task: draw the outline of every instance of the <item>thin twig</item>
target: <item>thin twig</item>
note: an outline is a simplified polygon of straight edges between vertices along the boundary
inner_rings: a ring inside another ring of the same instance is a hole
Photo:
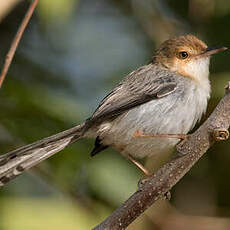
[[[211,146],[216,140],[225,140],[229,137],[228,129],[230,125],[230,82],[226,88],[226,93],[213,112],[208,119],[204,122],[200,128],[177,146],[177,153],[180,157],[175,158],[158,170],[151,178],[120,207],[116,210],[100,224],[92,230],[123,230],[151,205],[156,201],[165,197],[165,196],[170,190],[191,168],[203,155]]]
[[[1,89],[4,80],[9,68],[13,58],[16,50],[23,34],[26,27],[37,5],[39,1],[40,0],[34,0],[31,4],[20,26],[17,32],[9,50],[6,56],[5,61],[0,77],[0,87]]]

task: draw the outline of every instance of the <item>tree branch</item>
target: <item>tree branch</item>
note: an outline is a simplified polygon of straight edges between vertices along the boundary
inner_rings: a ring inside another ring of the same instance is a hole
[[[17,32],[9,50],[6,56],[5,61],[0,77],[0,87],[1,89],[4,80],[9,68],[13,58],[16,50],[23,34],[26,27],[37,5],[39,1],[40,0],[34,0],[31,4],[20,26]]]
[[[230,82],[226,87],[226,92],[224,96],[208,119],[203,123],[201,127],[192,134],[185,140],[181,142],[177,145],[177,150],[176,157],[162,167],[137,191],[119,208],[116,210],[100,224],[92,230],[119,230],[124,229],[157,200],[165,197],[165,196],[176,183],[181,179],[212,145],[216,141],[221,140],[225,140],[229,137],[228,129],[230,125]]]

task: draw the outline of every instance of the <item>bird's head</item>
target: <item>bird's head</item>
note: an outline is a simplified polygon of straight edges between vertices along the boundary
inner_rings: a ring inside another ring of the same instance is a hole
[[[227,49],[226,47],[216,47],[208,48],[206,44],[193,35],[186,35],[184,36],[180,36],[167,40],[161,44],[154,57],[153,61],[157,63],[161,64],[167,68],[171,71],[193,79],[198,81],[208,77],[209,73],[209,63],[211,55],[223,51]]]

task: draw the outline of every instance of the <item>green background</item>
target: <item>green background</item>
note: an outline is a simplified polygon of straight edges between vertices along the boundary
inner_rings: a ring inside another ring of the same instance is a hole
[[[102,98],[128,73],[149,61],[156,47],[163,41],[172,36],[185,33],[195,34],[209,45],[222,45],[230,47],[230,1],[222,0],[123,0],[40,0],[39,5],[23,37],[0,93],[0,150],[2,154],[18,147],[74,126],[90,116]],[[135,166],[128,162],[114,150],[108,149],[92,159],[89,154],[93,146],[93,140],[81,140],[42,163],[37,167],[22,175],[0,189],[0,229],[11,230],[77,229],[81,230],[90,229],[101,221],[130,196],[136,189],[137,183],[142,175]],[[229,183],[230,171],[230,141],[216,143],[183,179],[173,188],[171,206],[166,202],[156,204],[152,213],[144,215],[128,228],[130,230],[145,229],[190,229],[230,229],[230,187]],[[230,79],[229,50],[212,58],[210,71],[211,71],[212,94],[207,113],[203,119],[209,115],[224,94],[224,87]],[[0,22],[0,66],[2,66],[7,52],[19,25],[30,3],[29,1],[21,1]],[[168,228],[166,223],[169,210],[176,216]]]

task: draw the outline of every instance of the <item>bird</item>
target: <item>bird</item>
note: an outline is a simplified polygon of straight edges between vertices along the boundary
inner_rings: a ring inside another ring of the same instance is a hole
[[[0,156],[0,187],[18,175],[73,143],[82,138],[95,138],[95,144],[90,156],[96,155],[105,149],[109,147],[116,149],[125,157],[131,161],[143,171],[145,175],[149,176],[152,174],[137,160],[140,158],[149,157],[155,155],[162,155],[172,150],[179,141],[185,138],[188,133],[201,118],[206,111],[208,101],[210,97],[211,90],[209,78],[209,71],[210,59],[212,55],[227,49],[226,47],[209,47],[202,41],[192,34],[187,34],[170,38],[162,43],[155,52],[150,62],[130,73],[119,82],[115,87],[100,103],[91,117],[87,119],[81,124],[67,130],[22,147]]]

